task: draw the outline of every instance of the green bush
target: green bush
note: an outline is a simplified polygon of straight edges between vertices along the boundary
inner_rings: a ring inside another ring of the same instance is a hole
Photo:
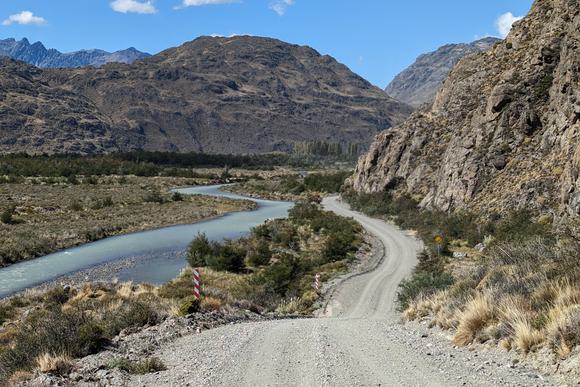
[[[15,208],[16,207],[12,206],[3,211],[0,217],[0,221],[5,224],[9,225],[15,223],[14,215],[15,213]]]
[[[150,191],[146,194],[145,195],[143,199],[144,202],[155,203],[160,203],[160,204],[164,203],[164,199],[160,192],[156,190],[152,190],[154,191]]]
[[[241,272],[245,267],[245,259],[247,252],[242,247],[231,241],[227,241],[224,245],[216,244],[218,243],[213,244],[213,251],[211,256],[207,257],[206,262],[208,266],[214,270],[220,271]]]
[[[340,171],[340,172],[321,174],[311,174],[305,177],[304,181],[304,185],[307,191],[312,191],[325,192],[330,193],[334,193],[339,192],[345,181],[352,173],[352,171]]]
[[[454,280],[450,273],[443,272],[416,272],[408,279],[402,281],[399,286],[399,290],[397,294],[397,298],[400,310],[406,309],[411,302],[421,295],[426,296],[432,294],[438,290],[442,290],[452,285]]]
[[[267,265],[270,261],[272,254],[272,252],[267,241],[263,239],[259,239],[254,246],[249,249],[246,261],[248,265],[254,267],[258,267]]]
[[[265,268],[261,274],[261,282],[271,289],[280,296],[285,296],[292,285],[296,283],[296,279],[304,272],[301,267],[299,258],[288,254],[284,254],[279,257],[278,262]]]
[[[114,337],[124,329],[140,327],[147,325],[156,325],[161,319],[155,307],[146,300],[131,300],[125,302],[122,306],[112,311],[105,312],[103,319],[103,327],[108,337]]]
[[[214,250],[212,246],[205,233],[198,233],[194,239],[190,243],[187,250],[187,261],[191,267],[195,267],[206,266],[208,260],[211,256]]]
[[[178,308],[179,313],[181,316],[185,316],[193,313],[197,313],[200,309],[200,302],[199,300],[194,297],[196,296],[191,295],[182,300],[180,304],[179,305],[179,310]]]

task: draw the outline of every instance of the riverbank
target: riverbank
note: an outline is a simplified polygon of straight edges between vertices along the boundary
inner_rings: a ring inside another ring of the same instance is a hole
[[[179,224],[188,224],[216,217],[230,212],[254,209],[254,202],[223,198],[172,194],[169,189],[176,186],[204,185],[211,182],[205,179],[165,177],[106,176],[77,178],[73,181],[63,178],[23,178],[19,183],[2,183],[0,193],[0,213],[6,214],[0,224],[0,267],[45,255],[68,248],[112,236],[125,234]]]
[[[151,341],[165,335],[168,329],[175,333],[191,333],[191,328],[204,329],[237,321],[250,321],[279,317],[306,316],[312,311],[319,296],[317,290],[312,288],[316,272],[322,283],[347,271],[357,262],[356,254],[363,245],[361,230],[351,221],[323,211],[313,204],[303,204],[291,210],[289,218],[266,221],[241,240],[209,244],[211,251],[203,262],[196,263],[195,267],[202,266],[203,296],[201,303],[192,297],[192,270],[185,270],[173,280],[160,286],[138,283],[109,281],[115,271],[142,264],[141,259],[117,261],[60,278],[70,282],[26,291],[0,303],[0,350],[0,378],[14,383],[17,378],[31,378],[30,370],[38,369],[41,373],[79,378],[73,369],[86,373],[74,359],[105,351],[108,355],[97,355],[99,365],[86,371],[91,375],[80,378],[85,381],[118,373],[119,364],[130,370],[146,368],[146,373],[161,369],[162,363],[147,356]],[[145,348],[145,353],[115,351],[116,345],[135,332],[146,335],[124,349]],[[261,216],[272,207],[279,209],[279,203],[259,201]],[[217,192],[214,187],[198,189],[196,193]],[[88,283],[82,281],[98,278],[102,281]],[[243,218],[245,227],[249,227],[248,218]],[[228,226],[235,228],[235,222],[228,221]],[[183,263],[183,256],[175,258]],[[109,372],[98,372],[109,367]],[[157,271],[163,268],[156,264]]]

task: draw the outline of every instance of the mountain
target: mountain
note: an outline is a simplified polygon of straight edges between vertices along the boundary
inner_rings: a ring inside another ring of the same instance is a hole
[[[468,44],[449,44],[441,47],[434,51],[419,56],[414,63],[395,77],[385,89],[390,96],[416,107],[426,104],[431,104],[439,88],[457,62],[467,55],[488,50],[501,39],[491,37],[487,37]]]
[[[144,53],[132,48],[112,53],[97,49],[89,50],[84,50],[68,53],[62,53],[54,49],[47,49],[40,41],[32,44],[25,38],[19,41],[11,39],[0,40],[0,56],[4,56],[23,61],[38,67],[49,68],[70,68],[92,66],[101,66],[106,63],[112,62],[129,63],[151,56],[150,54]]]
[[[564,218],[578,221],[580,213],[580,71],[578,56],[580,41],[580,2],[564,0],[536,0],[526,18],[515,24],[506,40],[497,44],[489,51],[465,57],[454,68],[438,93],[430,111],[415,112],[406,122],[378,136],[368,153],[360,159],[350,183],[359,192],[374,192],[390,189],[420,198],[422,207],[434,207],[444,210],[467,209],[483,213],[504,212],[511,209],[524,208],[540,211],[559,223]]]
[[[309,47],[293,45],[274,39],[244,36],[230,38],[204,37],[131,64],[110,63],[98,68],[27,70],[29,82],[38,82],[51,91],[66,92],[89,104],[94,118],[112,132],[115,147],[121,150],[140,148],[149,150],[192,151],[215,153],[247,153],[290,150],[296,142],[320,140],[329,142],[362,143],[366,149],[374,136],[382,130],[400,122],[410,114],[412,108],[391,98],[383,91],[369,83],[329,56],[324,56]],[[54,124],[74,113],[54,112],[53,119],[40,121],[33,117],[14,119],[12,101],[5,102],[6,112],[0,123],[8,121],[10,130],[0,130],[0,152],[30,151],[58,152],[63,149],[48,142],[38,147],[28,134],[49,130],[52,137],[61,138],[68,130]],[[33,89],[27,89],[19,92],[33,103],[39,94]],[[36,114],[47,114],[43,109],[35,109]],[[79,125],[85,119],[76,116]],[[83,131],[78,125],[73,130]]]
[[[0,58],[0,152],[13,152],[35,150],[40,152],[51,151],[79,153],[90,153],[114,151],[117,147],[108,117],[102,114],[94,103],[87,98],[65,89],[50,86],[42,80],[43,71],[36,67],[7,58]]]

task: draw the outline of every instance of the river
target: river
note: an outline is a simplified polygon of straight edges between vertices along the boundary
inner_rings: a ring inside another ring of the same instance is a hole
[[[246,235],[251,228],[263,223],[267,218],[281,218],[286,216],[293,203],[256,199],[222,191],[220,185],[198,187],[180,188],[174,190],[183,194],[197,194],[240,199],[248,199],[257,203],[257,210],[228,213],[223,216],[191,224],[171,226],[157,229],[111,237],[64,250],[38,258],[22,262],[0,269],[0,297],[4,297],[31,287],[45,283],[66,275],[117,260],[133,258],[135,263],[118,271],[115,275],[121,281],[147,282],[157,284],[167,282],[176,276],[186,264],[183,253],[189,243],[199,231],[205,233],[210,240],[234,239]]]

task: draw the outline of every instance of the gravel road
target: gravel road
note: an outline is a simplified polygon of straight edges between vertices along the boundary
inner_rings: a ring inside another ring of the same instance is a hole
[[[477,353],[464,349],[453,348],[444,336],[433,334],[422,324],[400,324],[394,306],[397,284],[413,269],[420,243],[392,225],[349,210],[338,198],[333,197],[324,199],[324,207],[341,215],[353,217],[383,243],[385,253],[376,270],[352,277],[339,284],[319,318],[253,322],[226,326],[183,337],[156,353],[168,367],[167,371],[132,378],[128,384],[139,386],[381,386],[476,386],[505,385],[514,386],[557,385],[554,381],[511,361],[508,355],[497,351]]]

